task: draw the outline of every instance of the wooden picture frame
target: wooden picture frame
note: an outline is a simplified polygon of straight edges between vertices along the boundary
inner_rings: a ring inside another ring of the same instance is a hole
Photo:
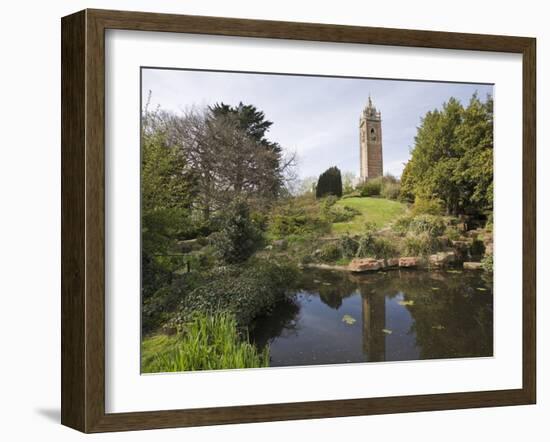
[[[84,10],[62,19],[62,338],[62,424],[84,432],[97,432],[333,417],[528,404],[535,404],[536,396],[536,123],[536,42],[533,38],[301,23],[99,10]],[[523,73],[523,320],[523,386],[518,389],[306,402],[107,414],[105,408],[105,104],[105,29],[152,31],[297,40],[516,53],[522,55]]]

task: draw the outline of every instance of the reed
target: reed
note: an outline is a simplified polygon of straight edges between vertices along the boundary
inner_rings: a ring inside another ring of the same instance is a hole
[[[234,316],[227,313],[215,313],[213,314],[197,314],[186,326],[184,331],[174,336],[159,335],[144,339],[142,346],[142,372],[149,373],[244,368],[269,367],[269,348],[260,351],[248,341],[248,336],[240,337]]]

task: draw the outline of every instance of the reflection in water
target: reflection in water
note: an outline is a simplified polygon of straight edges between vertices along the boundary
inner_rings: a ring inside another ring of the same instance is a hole
[[[259,318],[251,336],[257,346],[270,345],[271,365],[278,366],[448,358],[491,356],[493,352],[492,280],[487,275],[475,272],[447,272],[403,271],[358,275],[326,271],[303,271],[301,285],[292,302],[280,303],[268,317]]]

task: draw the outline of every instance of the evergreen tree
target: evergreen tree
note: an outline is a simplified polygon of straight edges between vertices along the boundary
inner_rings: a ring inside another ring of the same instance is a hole
[[[342,197],[342,179],[340,170],[336,167],[332,167],[323,172],[319,177],[318,182],[316,188],[316,197],[319,198],[329,195],[333,195],[338,197]]]
[[[490,95],[484,103],[474,93],[467,107],[463,107],[459,101],[453,98],[443,105],[442,109],[428,112],[422,120],[416,136],[410,159],[403,172],[401,183],[401,197],[412,202],[415,198],[428,199],[438,199],[442,201],[447,212],[451,214],[480,214],[492,210],[493,188],[493,101]]]

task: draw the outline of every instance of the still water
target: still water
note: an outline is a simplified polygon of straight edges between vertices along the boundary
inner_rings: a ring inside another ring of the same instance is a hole
[[[493,356],[493,297],[491,277],[481,272],[452,270],[432,272],[415,270],[409,271],[400,270],[357,275],[334,271],[318,270],[304,270],[294,301],[278,304],[270,315],[258,319],[251,338],[259,347],[270,345],[271,366],[284,366],[363,362],[393,361],[446,358]]]

